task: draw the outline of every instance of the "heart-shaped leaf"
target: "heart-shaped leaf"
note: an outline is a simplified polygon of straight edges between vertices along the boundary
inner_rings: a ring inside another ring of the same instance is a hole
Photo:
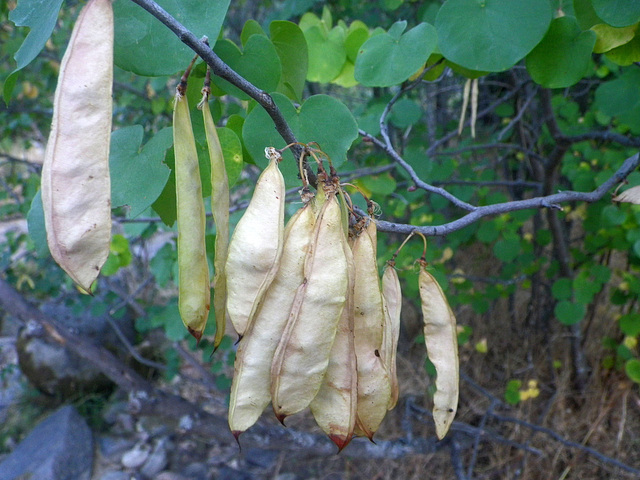
[[[150,14],[130,0],[115,0],[113,4],[115,21],[115,36],[114,55],[116,66],[143,76],[155,76],[172,75],[184,69],[193,56],[193,51],[181,42],[177,36]],[[231,0],[156,0],[158,4],[197,36],[206,36],[210,39],[217,38]]]
[[[286,21],[273,21],[270,25],[270,32],[271,40],[281,61],[282,69],[282,74],[276,90],[286,95],[290,98],[297,101],[301,100],[308,69],[308,50],[306,41],[304,35],[301,30],[296,24]]]
[[[640,3],[636,0],[592,0],[593,7],[596,13],[603,21],[612,26],[617,27],[623,27],[635,24],[640,20]]]
[[[585,305],[576,303],[566,300],[557,303],[554,312],[557,319],[564,325],[572,325],[581,321],[586,313],[586,309]]]
[[[112,200],[112,207],[126,205],[130,206],[129,217],[134,218],[139,215],[151,205],[160,195],[170,175],[170,169],[163,162],[166,152],[172,145],[172,128],[162,129],[151,138],[141,150],[140,146],[143,136],[143,128],[140,124],[121,128],[113,132],[111,136],[110,165]]]
[[[622,66],[629,66],[636,62],[640,62],[640,34],[636,34],[633,39],[625,44],[615,48],[606,52],[606,57],[615,63]]]
[[[597,35],[596,43],[593,49],[594,53],[603,53],[626,44],[633,39],[637,27],[633,26],[618,28],[612,27],[606,24],[603,23],[592,26],[591,28]]]
[[[275,93],[272,97],[286,119],[298,141],[306,143],[316,141],[331,158],[335,167],[339,167],[346,159],[346,152],[358,135],[358,131],[356,121],[346,106],[336,99],[325,95],[316,95],[308,98],[297,110],[288,98],[281,94]],[[243,137],[246,148],[257,164],[264,166],[266,162],[264,155],[264,147],[273,146],[280,149],[283,145],[283,140],[275,128],[273,122],[264,109],[256,106],[247,117],[243,126]],[[286,181],[292,185],[299,184],[297,164],[290,153],[286,152],[281,168]]]
[[[437,41],[437,36],[434,27],[426,23],[422,23],[402,35],[407,22],[396,22],[389,30],[389,32],[373,36],[366,41],[360,48],[355,65],[355,79],[366,86],[376,86],[383,87],[395,85],[403,82],[423,66],[435,48]]]
[[[442,5],[437,15],[435,25],[438,36],[438,45],[445,58],[466,68],[479,71],[497,72],[506,70],[523,58],[537,45],[544,36],[552,19],[552,9],[549,1],[513,0],[449,0]]]
[[[267,37],[260,35],[252,35],[247,42],[242,52],[232,41],[225,39],[217,41],[214,49],[215,53],[236,72],[257,87],[269,92],[276,90],[280,79],[282,68],[275,46]],[[224,91],[243,100],[248,100],[250,97],[233,85],[219,77],[213,75],[213,82]]]
[[[624,72],[616,79],[603,84],[597,88],[595,96],[595,106],[603,113],[610,116],[615,117],[622,123],[627,125],[635,132],[640,132],[640,89],[637,88],[640,83],[640,70],[636,69],[632,69]]]
[[[9,102],[16,79],[16,73],[27,65],[40,53],[55,27],[62,0],[33,0],[29,2],[22,0],[9,14],[9,19],[17,26],[23,26],[30,27],[30,30],[14,57],[17,64],[15,69],[4,82],[4,90],[3,94],[5,102]]]
[[[578,82],[585,75],[590,64],[591,56],[596,40],[596,33],[590,30],[582,31],[574,17],[564,16],[553,20],[547,33],[540,43],[529,54],[526,59],[526,67],[535,82],[548,88],[565,88]]]
[[[314,82],[328,83],[339,75],[347,58],[345,47],[345,30],[338,25],[328,32],[324,24],[320,23],[310,27],[303,32],[308,46],[308,54],[309,62],[307,76],[307,80]]]

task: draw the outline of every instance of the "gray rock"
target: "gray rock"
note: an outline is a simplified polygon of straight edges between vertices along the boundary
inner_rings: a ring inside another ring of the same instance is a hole
[[[134,446],[135,442],[127,438],[106,436],[102,436],[98,438],[98,444],[100,451],[104,458],[112,462],[120,463],[122,456],[125,451],[129,450]]]
[[[132,469],[136,469],[142,466],[146,462],[149,457],[150,453],[149,447],[142,445],[136,445],[134,448],[124,453],[121,460],[122,465],[127,468]]]
[[[20,477],[42,480],[90,480],[91,476],[93,460],[93,441],[91,432],[85,421],[72,406],[65,406],[50,415],[36,426],[18,446],[0,464],[0,480],[16,480]]]
[[[121,471],[117,471],[113,470],[114,471],[109,471],[105,472],[102,476],[100,476],[99,480],[131,480],[131,475]]]
[[[32,384],[45,393],[64,399],[74,398],[80,393],[99,392],[111,387],[112,383],[93,365],[49,339],[40,325],[35,322],[27,322],[26,326],[20,330],[16,346],[20,368]],[[131,343],[135,337],[132,319],[129,315],[116,320],[106,315],[96,317],[85,311],[77,315],[67,306],[50,303],[42,306],[42,311],[68,329],[95,343],[117,353],[123,358],[127,356],[122,342],[115,333],[114,324]]]
[[[148,458],[145,462],[140,471],[145,478],[153,479],[166,467],[168,462],[166,444],[166,440],[160,440],[156,444]]]

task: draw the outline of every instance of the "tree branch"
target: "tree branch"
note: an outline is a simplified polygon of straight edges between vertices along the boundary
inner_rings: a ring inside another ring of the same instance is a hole
[[[472,211],[466,215],[454,221],[442,225],[417,227],[409,224],[403,224],[388,222],[381,220],[376,221],[379,230],[390,233],[408,234],[415,230],[427,236],[443,236],[463,228],[477,221],[481,218],[526,209],[550,208],[561,209],[560,204],[570,202],[580,201],[592,203],[599,200],[612,188],[623,180],[640,165],[640,154],[635,154],[634,156],[627,158],[621,167],[611,177],[592,192],[585,192],[567,191],[545,196],[478,207],[470,206]],[[426,184],[431,192],[438,193],[438,188]],[[378,140],[370,137],[377,145],[382,143]],[[453,196],[447,192],[447,196]],[[394,152],[397,157],[400,156]]]
[[[296,138],[284,117],[270,95],[266,92],[258,88],[237,73],[217,56],[210,47],[198,38],[153,0],[130,0],[144,9],[166,26],[186,45],[202,58],[212,70],[214,74],[228,81],[241,90],[263,107],[272,119],[275,127],[287,144],[297,142]],[[300,155],[301,150],[294,147],[296,157]]]

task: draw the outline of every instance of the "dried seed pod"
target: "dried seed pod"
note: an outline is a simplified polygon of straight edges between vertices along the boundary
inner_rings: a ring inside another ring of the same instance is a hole
[[[304,281],[298,288],[288,322],[274,356],[271,372],[271,388],[273,409],[279,420],[283,421],[286,416],[296,413],[307,407],[316,395],[327,369],[332,345],[335,338],[338,323],[345,304],[348,285],[348,268],[346,256],[341,245],[344,236],[341,207],[334,193],[328,195],[317,219],[311,244],[304,266]]]
[[[388,262],[382,277],[382,289],[383,301],[385,312],[385,323],[383,333],[383,342],[381,355],[389,375],[391,386],[391,396],[388,410],[393,409],[397,403],[399,393],[396,363],[400,324],[402,301],[401,285],[396,271],[394,267],[395,262]]]
[[[201,105],[204,119],[205,133],[207,141],[211,167],[211,183],[212,187],[211,206],[214,221],[216,228],[214,270],[213,289],[213,303],[216,325],[216,332],[214,340],[214,350],[218,347],[224,335],[226,324],[227,283],[225,269],[229,245],[229,192],[228,179],[221,146],[209,107],[208,100],[208,88],[206,88]]]
[[[54,101],[52,126],[46,150],[41,179],[42,199],[49,249],[54,259],[83,290],[90,292],[91,285],[98,275],[109,254],[111,237],[111,211],[109,165],[109,153],[112,118],[113,48],[113,14],[111,0],[91,0],[82,9],[74,27],[69,44],[62,60]]]
[[[251,326],[240,341],[236,354],[229,406],[229,422],[230,428],[236,438],[255,423],[271,400],[270,385],[271,381],[270,372],[274,353],[285,328],[297,289],[304,279],[304,263],[312,238],[317,213],[313,200],[301,208],[288,222],[285,230],[283,251],[278,272],[266,293],[262,305]]]
[[[274,147],[268,147],[265,152],[270,161],[258,180],[251,200],[243,216],[238,223],[230,241],[226,266],[227,286],[227,312],[238,334],[243,336],[255,312],[259,307],[266,291],[277,271],[283,247],[285,183],[278,167],[281,156]]]
[[[428,357],[435,367],[437,374],[434,398],[433,414],[437,436],[440,440],[445,436],[455,416],[458,401],[459,387],[459,364],[457,340],[456,319],[441,288],[435,279],[426,269],[426,262],[422,258],[420,262],[419,287],[424,323],[424,334]]]
[[[199,341],[205,328],[210,308],[210,279],[206,252],[205,233],[206,223],[198,158],[187,99],[179,89],[176,94],[174,106],[173,127],[175,159],[175,172],[178,238],[177,248],[179,273],[179,310],[183,322],[191,334]]]
[[[340,452],[352,440],[357,414],[357,370],[354,346],[354,302],[353,295],[355,276],[355,267],[352,253],[345,236],[343,236],[343,249],[347,258],[348,274],[348,286],[346,303],[339,322],[334,342],[330,354],[328,367],[320,388],[316,396],[310,404],[311,411],[317,423],[338,447]]]
[[[372,231],[368,228],[353,240],[352,249],[355,266],[355,280],[354,297],[355,309],[354,342],[357,361],[358,377],[358,416],[360,423],[356,430],[356,434],[364,434],[371,439],[385,416],[391,395],[391,386],[389,376],[381,355],[385,317],[377,267]]]

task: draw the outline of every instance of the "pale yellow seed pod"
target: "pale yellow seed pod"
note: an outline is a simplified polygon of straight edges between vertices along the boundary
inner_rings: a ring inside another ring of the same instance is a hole
[[[344,235],[342,245],[347,260],[348,272],[348,286],[346,303],[339,322],[334,342],[330,354],[328,367],[320,389],[310,405],[311,411],[318,425],[338,447],[339,451],[348,445],[353,436],[357,414],[357,370],[354,343],[354,297],[355,267],[352,252]]]
[[[355,266],[355,280],[354,297],[355,309],[354,342],[357,361],[358,377],[358,411],[359,425],[356,429],[356,434],[369,436],[370,440],[381,423],[387,411],[391,396],[391,385],[389,376],[382,358],[383,336],[385,316],[373,240],[373,232],[368,228],[352,241],[352,249]]]
[[[231,238],[226,266],[227,286],[227,312],[234,327],[240,336],[244,335],[254,313],[258,309],[266,291],[276,274],[282,252],[284,229],[284,213],[285,183],[277,164],[282,156],[273,148],[269,147],[266,152],[270,162],[258,179],[252,198],[243,216],[238,223]]]
[[[209,107],[207,94],[206,93],[201,104],[210,160],[212,193],[211,198],[211,206],[214,221],[216,228],[214,270],[213,289],[213,303],[216,325],[216,331],[214,341],[214,350],[218,347],[224,335],[226,323],[227,284],[225,270],[229,245],[229,185],[222,150],[217,132]]]
[[[271,388],[273,409],[281,423],[286,416],[297,413],[307,407],[317,394],[329,363],[329,357],[342,311],[345,305],[348,285],[348,271],[347,258],[341,245],[344,237],[341,208],[335,194],[328,195],[317,219],[311,246],[306,258],[304,267],[305,279],[297,291],[288,322],[274,356],[271,372]]]
[[[437,438],[442,439],[446,435],[454,418],[457,409],[459,390],[459,364],[457,338],[456,319],[441,288],[435,279],[426,269],[426,262],[420,260],[419,287],[424,323],[424,334],[428,357],[435,367],[437,374],[434,398],[433,414]]]
[[[205,234],[206,222],[197,151],[191,123],[189,108],[186,96],[176,93],[174,108],[173,126],[175,161],[175,172],[178,240],[177,247],[179,275],[179,309],[182,320],[189,332],[199,341],[202,336],[208,319],[210,307],[210,279],[206,251]]]
[[[393,263],[387,263],[382,278],[382,289],[383,301],[385,312],[385,323],[383,333],[382,356],[389,375],[391,386],[391,395],[388,410],[393,409],[397,403],[399,395],[399,391],[396,362],[397,358],[397,348],[399,336],[402,301],[402,295],[400,282]]]
[[[233,382],[231,387],[228,418],[230,428],[236,438],[255,423],[271,400],[271,365],[276,348],[283,334],[294,300],[297,288],[301,285],[304,279],[304,263],[311,241],[317,214],[313,200],[301,208],[288,222],[285,230],[283,251],[278,272],[266,293],[261,308],[256,314],[254,321],[239,343],[235,358]]]
[[[111,237],[111,211],[109,165],[109,154],[112,119],[113,47],[113,14],[111,0],[91,0],[82,9],[74,27],[69,44],[62,60],[54,101],[52,125],[43,165],[41,187],[45,224],[49,249],[54,259],[81,288],[88,293],[109,254]]]

